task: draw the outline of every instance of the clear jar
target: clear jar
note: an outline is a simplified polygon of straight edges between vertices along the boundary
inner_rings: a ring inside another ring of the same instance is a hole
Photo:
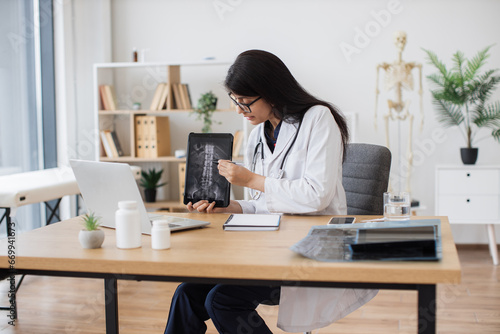
[[[116,245],[118,248],[125,249],[137,248],[141,247],[141,240],[142,236],[140,214],[137,208],[137,201],[120,201],[118,204],[118,209],[115,214],[116,232]]]
[[[153,224],[151,232],[152,234],[151,238],[152,242],[152,249],[161,250],[165,249],[169,249],[171,245],[170,240],[170,235],[169,220],[165,219],[160,219],[156,220],[153,220]]]

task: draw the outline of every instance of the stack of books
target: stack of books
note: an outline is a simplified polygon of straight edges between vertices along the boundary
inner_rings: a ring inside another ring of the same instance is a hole
[[[187,84],[175,83],[167,84],[169,83],[159,83],[156,89],[149,109],[152,110],[175,109],[187,110],[192,109],[191,96],[190,98],[189,88]]]
[[[124,155],[119,141],[117,135],[115,131],[107,130],[101,130],[100,133],[101,142],[103,147],[103,153],[109,158],[117,158]]]

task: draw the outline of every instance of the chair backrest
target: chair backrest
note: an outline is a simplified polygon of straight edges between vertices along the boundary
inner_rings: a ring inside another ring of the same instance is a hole
[[[347,144],[346,153],[343,165],[342,182],[346,193],[347,211],[348,215],[379,215],[383,214],[383,193],[387,191],[391,162],[391,151],[386,147],[377,145],[356,143]]]

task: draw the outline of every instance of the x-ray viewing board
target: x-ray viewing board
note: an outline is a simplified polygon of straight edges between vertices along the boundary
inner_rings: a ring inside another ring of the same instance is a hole
[[[188,139],[184,201],[184,205],[190,202],[194,203],[200,200],[215,201],[215,207],[228,207],[230,199],[230,184],[224,177],[219,174],[217,161],[221,159],[226,160],[232,160],[233,135],[228,133],[190,133]]]

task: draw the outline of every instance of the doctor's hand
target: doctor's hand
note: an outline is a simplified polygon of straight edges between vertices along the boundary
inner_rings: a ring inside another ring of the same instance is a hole
[[[254,173],[242,166],[240,166],[228,160],[219,160],[218,166],[219,174],[225,177],[231,184],[251,188],[260,191],[264,192],[265,177],[261,175]]]
[[[210,203],[210,202],[206,200],[202,200],[195,203],[190,202],[187,204],[187,208],[190,212],[211,213],[243,213],[242,209],[239,203],[235,201],[231,200],[228,207],[215,207],[215,201]]]

